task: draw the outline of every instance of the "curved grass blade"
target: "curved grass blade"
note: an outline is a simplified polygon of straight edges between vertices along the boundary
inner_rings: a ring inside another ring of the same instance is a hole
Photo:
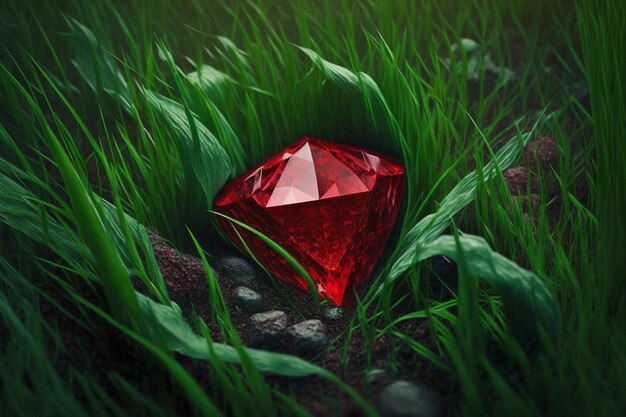
[[[137,293],[140,305],[144,315],[153,314],[160,326],[164,339],[171,350],[193,358],[206,360],[210,358],[206,339],[195,333],[184,319],[180,308],[173,302],[171,307],[153,301],[147,297]],[[259,371],[270,372],[280,375],[289,376],[325,375],[327,371],[309,362],[294,356],[246,348],[246,352]],[[213,343],[212,348],[220,360],[229,363],[240,363],[239,355],[236,349],[231,346],[217,343]]]
[[[223,416],[221,412],[211,401],[206,395],[203,390],[184,368],[154,341],[135,331],[119,322],[95,305],[82,297],[77,300],[95,312],[147,350],[163,363],[175,380],[183,387],[185,392],[189,399],[198,409],[203,410],[203,415],[212,416]],[[155,314],[153,309],[146,310],[145,297],[141,293],[136,293],[144,320],[156,319],[155,323],[161,325],[159,321],[159,316]],[[156,305],[168,308],[167,306],[151,302]]]
[[[63,257],[76,259],[93,260],[92,255],[76,235],[70,235],[62,225],[54,219],[45,214],[44,203],[38,200],[34,194],[11,179],[5,174],[11,165],[0,157],[0,188],[2,192],[0,196],[0,223],[20,232],[37,242],[50,246]],[[23,175],[23,178],[27,178],[27,174],[13,168]]]
[[[224,218],[237,225],[254,234],[262,240],[273,250],[283,257],[289,264],[306,282],[313,296],[316,305],[320,306],[320,295],[317,286],[309,274],[291,254],[267,236],[253,228],[233,218],[218,212],[210,211],[212,213]]]
[[[529,142],[535,128],[531,132],[519,135],[509,141],[497,152],[492,160],[485,165],[480,176],[474,171],[464,177],[442,201],[437,211],[425,217],[412,227],[400,242],[397,258],[391,267],[386,280],[390,282],[396,279],[410,268],[416,264],[423,246],[433,241],[449,226],[452,218],[456,214],[473,201],[476,195],[477,183],[478,179],[482,177],[486,181],[497,175],[517,161],[521,153]]]
[[[495,288],[501,298],[504,310],[513,333],[523,338],[535,341],[541,340],[542,332],[553,338],[557,337],[559,332],[560,314],[555,300],[543,282],[536,275],[491,249],[487,242],[481,237],[470,235],[463,235],[458,237],[458,244],[453,236],[442,236],[431,242],[423,244],[415,261],[419,262],[436,255],[443,255],[457,261],[460,248],[462,248],[468,274],[478,276],[482,278]]]
[[[296,45],[296,47],[306,54],[317,68],[324,74],[324,76],[342,91],[351,97],[358,100],[364,100],[371,121],[378,127],[383,126],[391,132],[395,141],[389,141],[382,138],[377,145],[382,149],[390,153],[395,154],[401,149],[405,139],[391,110],[381,90],[378,85],[371,76],[363,72],[355,73],[344,67],[325,60],[317,53],[310,49],[302,47]]]
[[[201,123],[192,114],[188,114],[183,105],[150,90],[143,90],[144,97],[149,105],[166,121],[176,134],[185,161],[189,161],[196,182],[193,187],[199,186],[204,193],[208,208],[211,207],[215,195],[221,188],[233,171],[229,157],[215,136]],[[192,181],[190,178],[186,178],[186,182]]]
[[[208,133],[217,132],[213,138],[217,141],[229,158],[232,171],[244,169],[244,152],[241,146],[239,138],[215,103],[221,101],[221,97],[225,96],[227,85],[235,82],[225,74],[209,66],[201,67],[194,77],[189,78],[175,62],[172,54],[164,43],[160,42],[157,45],[160,54],[167,63],[178,92],[181,98],[181,103],[189,120],[194,143],[202,139],[196,137],[199,133],[197,124],[204,125]],[[203,68],[207,73],[202,72]]]
[[[174,302],[171,307],[160,304],[141,294],[136,294],[144,316],[153,316],[159,325],[160,335],[170,350],[197,359],[210,360],[212,355],[227,363],[237,364],[241,363],[241,357],[236,348],[228,345],[212,342],[210,348],[207,344],[207,339],[195,333],[184,319],[180,309]],[[364,400],[355,390],[329,371],[303,359],[291,355],[266,351],[247,348],[242,348],[248,358],[258,371],[291,377],[298,377],[318,375],[340,386],[365,412],[369,416],[377,415],[373,407]]]
[[[230,124],[216,103],[224,93],[227,85],[235,82],[229,76],[205,64],[197,71],[186,75],[185,78],[188,82],[182,88],[186,91],[190,106],[197,116],[202,118],[209,128],[216,132],[217,138],[229,157],[235,172],[242,172],[245,168],[245,154],[239,138]],[[169,64],[174,67],[174,61]]]
[[[47,209],[60,211],[41,200],[32,192],[16,181],[42,188],[47,192],[52,192],[46,185],[4,160],[0,157],[0,189],[4,190],[0,198],[0,224],[5,224],[9,227],[48,247],[63,259],[88,276],[88,265],[95,261],[91,252],[83,243],[78,235],[71,231],[71,227],[49,215]],[[123,222],[119,215],[118,208],[100,197],[94,196],[96,204],[100,205],[102,220],[105,224],[108,237],[114,245],[128,271],[132,272],[136,266],[126,247],[130,242],[122,229],[127,228],[134,241],[139,247],[151,281],[143,280],[144,284],[160,301],[167,302],[167,292],[148,238],[146,228],[126,213]],[[125,222],[125,228],[120,224]]]
[[[58,139],[46,124],[45,128],[48,132],[48,145],[63,178],[71,203],[80,234],[93,255],[97,267],[100,272],[101,281],[111,309],[120,320],[140,327],[142,322],[139,316],[139,307],[128,269],[127,269],[105,230],[104,223],[94,203],[91,193],[82,181],[68,155]]]
[[[209,65],[203,64],[198,67],[195,71],[185,74],[186,79],[193,85],[197,87],[208,97],[213,100],[221,98],[227,85],[236,82],[229,75]]]
[[[117,67],[112,56],[99,44],[95,36],[91,30],[76,20],[70,17],[66,17],[66,21],[70,29],[70,34],[76,41],[74,57],[71,62],[88,85],[97,94],[103,92],[113,96],[129,114],[133,114],[134,105],[132,103],[130,92],[126,80]]]

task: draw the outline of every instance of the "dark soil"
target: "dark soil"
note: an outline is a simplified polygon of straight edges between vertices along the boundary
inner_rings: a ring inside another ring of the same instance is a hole
[[[288,315],[288,326],[307,319],[320,319],[326,324],[329,340],[335,340],[323,356],[315,361],[342,378],[373,402],[379,391],[388,383],[398,378],[424,384],[443,393],[445,405],[445,415],[454,415],[458,401],[458,393],[454,382],[445,374],[407,349],[399,352],[391,350],[393,344],[385,337],[376,340],[371,350],[371,368],[382,369],[384,374],[368,382],[365,374],[367,370],[367,348],[360,332],[353,333],[348,354],[350,359],[345,368],[342,364],[343,349],[350,316],[354,313],[348,310],[339,320],[324,320],[323,310],[318,310],[310,295],[292,286],[270,278],[262,271],[258,269],[259,285],[258,291],[263,297],[266,310],[282,310]],[[179,304],[188,315],[194,311],[208,323],[210,322],[208,293],[204,268],[199,258],[177,252],[153,232],[150,236],[158,263],[167,285],[171,299]],[[269,380],[281,387],[290,387],[298,397],[298,402],[316,416],[331,415],[333,404],[340,403],[344,416],[361,416],[361,411],[341,389],[317,377],[291,379],[269,376]],[[250,314],[240,310],[235,306],[231,293],[238,286],[222,273],[217,262],[215,271],[233,323],[244,343],[248,343],[249,321]],[[426,320],[411,320],[398,325],[398,330],[427,346],[431,346]],[[216,260],[228,256],[243,256],[227,247],[217,247]],[[221,341],[221,336],[216,326],[210,326],[214,340]],[[439,273],[442,277],[456,271],[446,265]],[[275,351],[289,353],[285,346],[278,346]],[[371,282],[365,282],[359,288],[363,293]],[[450,280],[456,279],[455,275],[446,277]]]
[[[117,374],[134,385],[139,392],[148,397],[160,395],[156,391],[165,389],[169,392],[175,392],[178,388],[172,383],[162,383],[169,381],[166,369],[121,332],[98,315],[91,313],[89,309],[81,308],[61,286],[44,276],[35,276],[35,283],[41,291],[42,296],[39,301],[39,309],[42,318],[54,331],[44,333],[48,356],[62,379],[68,383],[79,402],[88,408],[88,396],[93,395],[87,392],[75,375],[76,371],[88,376],[116,402],[121,405],[128,399],[125,390],[114,383],[110,376]],[[91,286],[84,279],[79,279],[71,285],[87,301],[99,306],[105,298],[98,286]],[[186,407],[186,401],[181,394],[172,401],[180,403],[180,407]]]

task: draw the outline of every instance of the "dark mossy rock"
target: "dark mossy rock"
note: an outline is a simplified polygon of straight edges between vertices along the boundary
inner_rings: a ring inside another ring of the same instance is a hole
[[[311,320],[306,320],[295,324],[286,329],[288,348],[290,353],[306,358],[311,358],[316,356],[323,352],[329,344],[329,340],[327,335],[326,326],[320,320],[315,319]]]

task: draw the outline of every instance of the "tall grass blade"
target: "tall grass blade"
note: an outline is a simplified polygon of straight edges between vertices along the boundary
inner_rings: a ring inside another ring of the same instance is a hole
[[[74,269],[82,271],[85,277],[96,278],[91,272],[95,259],[92,253],[70,226],[51,216],[47,210],[47,204],[31,191],[20,184],[29,184],[34,181],[30,176],[11,164],[0,158],[0,188],[4,191],[0,196],[0,224],[4,224],[31,239],[46,246],[71,265]],[[152,283],[146,285],[159,300],[167,301],[167,294],[162,277],[158,268],[145,228],[130,216],[125,215],[125,221],[135,242],[139,247]],[[106,226],[107,237],[114,246],[127,271],[133,271],[134,266],[132,257],[128,254],[127,241],[122,230],[116,207],[99,197],[93,196],[100,207],[102,215],[101,219]],[[32,187],[37,186],[36,180]]]
[[[105,230],[105,225],[94,203],[91,193],[82,181],[65,150],[56,136],[49,129],[48,134],[49,146],[65,183],[66,189],[73,207],[73,211],[80,234],[93,255],[95,263],[99,271],[102,284],[111,309],[119,320],[126,323],[130,323],[134,326],[141,326],[142,322],[139,313],[139,307],[131,281],[129,272],[111,241]]]
[[[330,82],[351,98],[359,102],[363,99],[370,118],[377,129],[385,129],[391,132],[394,140],[390,142],[384,136],[375,136],[378,141],[376,145],[381,149],[393,154],[398,154],[404,139],[397,122],[381,90],[372,77],[363,72],[355,73],[346,68],[323,59],[319,54],[307,48],[296,46],[310,58],[313,63],[324,75]]]
[[[224,93],[226,86],[235,82],[229,75],[209,65],[200,65],[195,71],[185,74],[186,78],[192,85],[196,86],[208,97],[212,100],[220,99]]]
[[[584,62],[584,70],[589,87],[595,147],[597,158],[595,166],[597,186],[595,213],[598,219],[598,256],[602,258],[600,270],[597,277],[599,291],[606,290],[602,295],[610,309],[620,305],[624,311],[623,294],[626,287],[623,277],[626,266],[624,251],[626,243],[626,211],[623,193],[626,186],[626,85],[625,77],[626,71],[626,3],[618,1],[593,0],[576,3],[576,8]]]
[[[229,158],[217,139],[208,129],[193,116],[193,120],[189,119],[185,110],[182,105],[155,92],[144,90],[144,95],[148,104],[168,123],[175,133],[182,152],[183,160],[190,165],[195,179],[185,178],[186,185],[195,188],[201,187],[208,207],[212,207],[214,197],[224,184],[233,171]],[[194,136],[194,127],[197,134]]]
[[[21,173],[21,180],[27,180],[28,176],[4,160],[0,158],[0,198],[0,224],[4,224],[13,229],[22,233],[37,242],[47,245],[63,257],[73,259],[93,260],[92,254],[82,243],[79,237],[74,234],[67,234],[67,228],[51,217],[45,216],[45,225],[42,221],[42,213],[45,209],[45,204],[37,198],[37,196],[10,178],[7,174],[12,171]]]
[[[98,42],[95,36],[91,30],[76,20],[70,17],[65,17],[70,30],[70,34],[76,41],[74,49],[75,53],[72,63],[85,81],[96,94],[106,93],[114,97],[127,112],[132,114],[133,110],[133,106],[128,86],[123,74],[118,69],[113,58]]]
[[[317,286],[310,275],[294,257],[282,247],[267,236],[252,227],[233,218],[218,212],[211,211],[212,213],[222,217],[240,227],[241,227],[255,235],[286,260],[293,269],[306,281],[309,288],[317,305],[320,305],[320,295]]]

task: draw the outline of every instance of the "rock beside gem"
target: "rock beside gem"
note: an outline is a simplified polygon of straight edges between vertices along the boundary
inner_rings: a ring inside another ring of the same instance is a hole
[[[435,417],[440,415],[441,406],[440,401],[440,395],[436,392],[423,386],[406,381],[401,380],[393,383],[385,387],[379,395],[378,404],[380,412],[383,417]]]
[[[255,314],[250,317],[250,329],[248,335],[250,346],[254,347],[271,349],[280,346],[282,341],[282,337],[287,324],[287,316],[285,312],[281,311],[269,311]]]
[[[344,314],[343,309],[339,307],[334,307],[332,308],[328,308],[324,313],[324,319],[328,320],[329,321],[336,321],[342,318]]]
[[[236,285],[257,289],[259,284],[256,272],[252,266],[244,259],[235,256],[231,256],[222,259],[219,263],[218,266],[222,273]]]
[[[536,169],[535,168],[538,164],[545,173],[550,173],[552,169],[557,167],[558,163],[558,147],[555,141],[552,137],[540,137],[530,142],[523,155],[523,162],[532,170]]]
[[[536,176],[529,173],[526,167],[522,166],[507,169],[503,174],[504,181],[512,194],[526,194],[530,190],[531,193],[536,193],[539,188],[539,183]]]
[[[263,307],[263,300],[261,295],[248,287],[241,286],[236,288],[233,292],[233,296],[235,304],[238,308],[250,313],[258,313],[262,311]]]
[[[287,337],[288,349],[292,354],[306,358],[311,358],[316,356],[324,351],[329,343],[328,337],[326,333],[326,326],[319,320],[313,319],[303,321],[290,326],[286,331]]]

